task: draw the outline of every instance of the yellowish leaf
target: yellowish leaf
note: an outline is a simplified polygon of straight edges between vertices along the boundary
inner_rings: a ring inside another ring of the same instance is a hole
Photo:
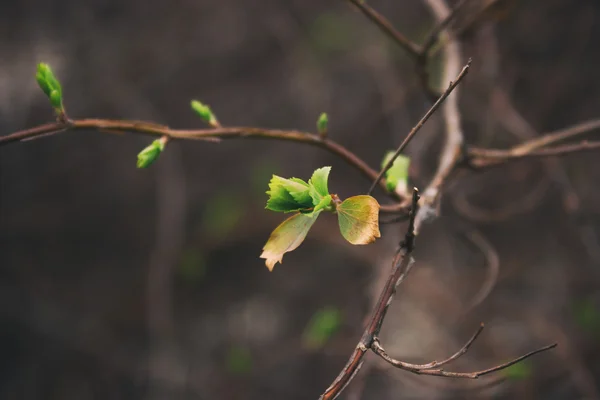
[[[337,207],[338,219],[340,230],[344,238],[351,243],[355,245],[360,245],[372,243],[381,236],[379,229],[379,212],[380,206],[376,199],[367,195],[361,195],[348,198]]]
[[[287,219],[278,226],[271,234],[267,242],[263,248],[263,251],[260,257],[266,259],[266,265],[271,272],[277,262],[282,262],[282,258],[285,253],[292,251],[298,247],[304,240],[308,232],[321,211],[318,211],[311,215],[307,215],[299,213]]]

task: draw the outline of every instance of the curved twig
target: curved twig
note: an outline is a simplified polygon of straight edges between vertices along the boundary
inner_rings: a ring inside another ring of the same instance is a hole
[[[388,355],[378,341],[375,341],[372,348],[374,352],[387,362],[396,367],[416,374],[455,378],[459,378],[476,379],[482,376],[505,369],[536,354],[549,350],[556,347],[557,343],[542,347],[512,360],[498,365],[488,369],[471,372],[456,372],[446,371],[440,368],[430,369],[413,368],[414,365],[397,360]]]
[[[375,180],[378,176],[376,171],[371,168],[358,156],[340,144],[328,138],[324,138],[316,134],[294,130],[286,130],[268,129],[253,127],[224,127],[196,130],[174,129],[155,123],[140,121],[97,119],[80,119],[63,122],[59,121],[16,132],[5,136],[0,136],[0,147],[11,143],[29,140],[61,132],[89,130],[98,130],[113,133],[125,133],[129,132],[154,136],[166,137],[170,139],[191,140],[201,140],[215,142],[226,139],[241,138],[273,139],[307,144],[322,148],[339,157],[356,169],[369,180]],[[382,205],[381,212],[404,212],[407,204],[405,203],[390,206]],[[379,184],[389,196],[396,200],[404,201],[409,199],[402,198],[397,193],[387,191],[384,180],[380,180]]]

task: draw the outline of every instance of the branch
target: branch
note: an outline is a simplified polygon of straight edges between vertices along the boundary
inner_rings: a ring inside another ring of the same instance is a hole
[[[448,98],[442,109],[446,130],[446,141],[441,153],[437,170],[429,185],[424,192],[420,211],[416,218],[417,222],[417,233],[421,224],[431,216],[437,216],[435,204],[439,199],[442,186],[458,164],[462,156],[463,138],[460,113],[458,103],[458,90],[455,90]],[[445,57],[444,80],[449,81],[459,74],[461,66],[461,53],[459,44],[449,32],[445,31],[442,35],[448,38],[445,49]],[[440,24],[447,19],[451,12],[444,0],[425,0]]]
[[[476,379],[482,376],[505,369],[536,354],[549,350],[556,347],[556,343],[537,349],[505,363],[500,364],[491,368],[483,370],[471,372],[456,372],[446,371],[440,368],[435,368],[455,360],[467,352],[469,347],[483,329],[483,324],[471,339],[462,349],[446,360],[440,362],[434,361],[428,364],[418,365],[403,362],[390,357],[385,351],[377,339],[374,343],[372,350],[384,360],[397,368],[421,375],[427,375],[456,378]]]
[[[472,147],[467,150],[467,163],[470,167],[477,168],[483,168],[502,164],[509,161],[526,158],[541,157],[560,156],[582,151],[596,150],[600,148],[600,142],[596,141],[591,142],[586,140],[576,143],[571,143],[558,146],[550,147],[550,145],[580,136],[586,135],[593,131],[600,129],[600,120],[591,120],[560,130],[548,133],[541,136],[522,143],[509,149],[487,149]]]
[[[355,6],[377,26],[381,30],[400,46],[408,52],[412,57],[419,58],[423,51],[421,47],[417,44],[408,39],[396,29],[393,26],[386,18],[371,7],[363,0],[347,0]]]
[[[96,119],[80,119],[46,124],[0,137],[0,147],[13,143],[35,139],[66,131],[97,130],[112,133],[135,133],[181,140],[197,140],[217,142],[223,139],[246,138],[272,139],[302,143],[322,148],[337,156],[356,169],[369,180],[377,179],[377,172],[366,164],[362,159],[340,144],[326,137],[311,133],[293,130],[280,130],[251,127],[232,127],[191,130],[173,129],[166,126],[149,122],[139,121]],[[388,206],[382,205],[381,212],[405,212],[406,205],[402,203]],[[402,201],[406,200],[395,193],[387,191],[384,180],[380,180],[380,185],[391,198]]]
[[[379,333],[388,308],[391,303],[397,287],[404,279],[410,270],[414,261],[411,255],[414,248],[414,226],[416,214],[418,211],[418,204],[419,196],[417,188],[413,189],[412,206],[409,216],[409,225],[403,241],[392,262],[392,270],[383,290],[369,320],[368,324],[359,342],[354,350],[345,366],[327,390],[320,396],[319,400],[333,400],[340,394],[353,378],[362,365],[364,356],[368,349],[372,347],[375,340]]]
[[[471,60],[469,60],[455,80],[451,82],[446,90],[433,105],[415,126],[414,126],[387,163],[381,170],[372,184],[367,194],[370,195],[381,180],[386,172],[391,168],[396,159],[424,124],[452,92],[467,74],[471,64]]]

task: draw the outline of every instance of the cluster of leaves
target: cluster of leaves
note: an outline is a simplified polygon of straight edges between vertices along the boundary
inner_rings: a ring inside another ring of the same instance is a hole
[[[337,195],[329,193],[328,184],[328,179],[331,167],[324,167],[316,170],[308,182],[298,178],[287,179],[274,175],[269,184],[268,199],[266,208],[273,211],[286,213],[295,212],[296,214],[284,221],[273,231],[264,247],[260,257],[265,259],[267,267],[272,270],[277,262],[281,262],[284,254],[294,250],[303,242],[308,232],[320,214],[325,211],[337,214],[340,231],[343,237],[352,244],[359,245],[370,243],[380,237],[379,226],[379,203],[373,197],[366,195],[353,196],[341,202]]]

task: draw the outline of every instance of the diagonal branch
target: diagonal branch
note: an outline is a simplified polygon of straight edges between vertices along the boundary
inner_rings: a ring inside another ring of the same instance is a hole
[[[451,80],[447,89],[421,119],[412,129],[397,149],[394,154],[387,163],[381,170],[372,184],[367,194],[371,194],[375,188],[380,182],[384,175],[392,166],[395,160],[406,147],[408,144],[425,123],[436,111],[444,101],[452,92],[467,74],[471,64],[471,60],[466,64],[453,82]]]
[[[412,206],[409,218],[409,226],[405,235],[405,238],[395,256],[392,265],[392,270],[383,290],[370,318],[367,326],[359,342],[354,350],[345,366],[327,390],[320,396],[319,400],[333,400],[342,392],[362,366],[364,356],[368,349],[372,347],[374,342],[380,331],[385,316],[395,294],[397,286],[402,282],[409,272],[412,266],[414,261],[411,255],[414,248],[414,223],[416,214],[418,210],[418,204],[419,196],[417,188],[413,189]]]
[[[393,26],[390,21],[371,7],[363,0],[347,0],[355,6],[377,26],[381,30],[412,56],[416,58],[422,54],[422,48],[417,44],[407,38],[397,30]]]

